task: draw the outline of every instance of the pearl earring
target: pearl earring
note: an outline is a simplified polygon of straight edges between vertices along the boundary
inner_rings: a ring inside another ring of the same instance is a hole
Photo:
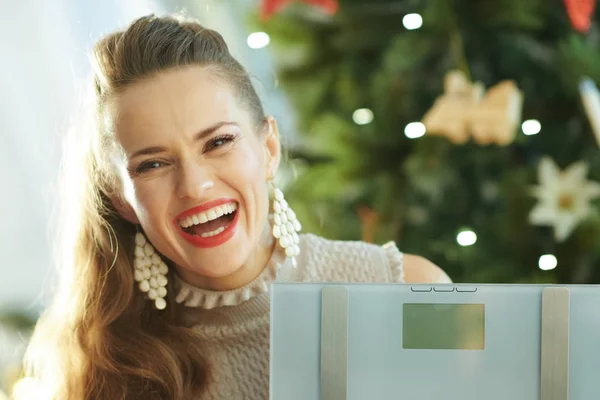
[[[298,233],[301,229],[301,225],[294,212],[289,206],[285,199],[281,190],[273,186],[273,209],[274,213],[273,218],[274,223],[272,232],[274,237],[277,239],[280,246],[285,249],[286,256],[291,257],[293,265],[296,266],[296,257],[300,254]]]
[[[152,246],[146,239],[143,234],[138,232],[135,237],[135,241],[136,245],[135,249],[134,268],[134,278],[139,284],[139,288],[142,292],[147,293],[148,298],[153,300],[156,308],[162,310],[166,308],[166,302],[165,297],[167,293],[166,286],[168,281],[166,276],[168,272],[168,267],[161,259]]]

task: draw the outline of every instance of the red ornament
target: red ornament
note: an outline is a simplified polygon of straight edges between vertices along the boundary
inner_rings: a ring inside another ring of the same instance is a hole
[[[565,6],[573,28],[581,33],[588,33],[591,23],[591,17],[594,11],[596,3],[596,0],[564,0]]]
[[[286,6],[286,5],[294,0],[262,0],[261,7],[261,19],[266,20]],[[319,7],[325,11],[328,14],[332,15],[336,13],[339,7],[338,0],[299,0],[305,3],[314,5]]]

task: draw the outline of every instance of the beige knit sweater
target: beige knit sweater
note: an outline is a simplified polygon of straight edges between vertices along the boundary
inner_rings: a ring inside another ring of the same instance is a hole
[[[269,288],[272,281],[316,282],[404,282],[402,254],[392,242],[382,247],[362,242],[352,242],[332,241],[312,235],[301,235],[300,247],[301,251],[295,268],[280,249],[275,251],[267,266],[259,276],[245,286],[234,290],[221,292],[197,289],[180,280],[177,302],[185,304],[188,321],[206,343],[207,356],[211,371],[210,382],[203,398],[209,400],[268,400],[269,380]]]

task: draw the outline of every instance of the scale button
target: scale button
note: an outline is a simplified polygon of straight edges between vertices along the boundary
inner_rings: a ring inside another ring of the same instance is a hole
[[[464,286],[462,287],[457,287],[456,290],[458,292],[476,292],[477,290],[477,288],[476,287]]]
[[[454,287],[450,286],[442,286],[438,287],[434,287],[433,290],[436,292],[452,292],[454,291]]]
[[[416,286],[418,287],[411,287],[411,290],[414,292],[431,292],[432,290],[432,288],[430,287],[422,287]]]

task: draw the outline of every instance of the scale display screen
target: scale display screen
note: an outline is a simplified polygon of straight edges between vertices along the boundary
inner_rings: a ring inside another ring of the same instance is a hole
[[[402,340],[404,349],[429,349],[468,350],[483,350],[485,343],[485,304],[453,304],[431,303],[403,303],[403,317]]]

